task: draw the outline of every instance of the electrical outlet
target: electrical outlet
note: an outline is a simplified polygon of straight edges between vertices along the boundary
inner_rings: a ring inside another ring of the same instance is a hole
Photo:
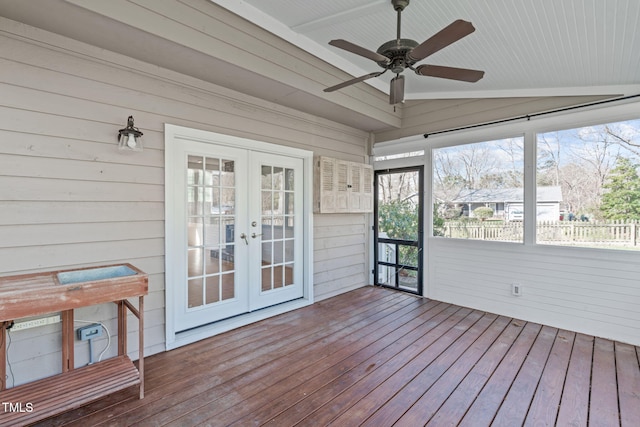
[[[513,296],[522,296],[523,288],[521,284],[516,283],[512,283],[511,287],[511,291]]]
[[[95,323],[77,329],[76,331],[78,339],[83,341],[93,339],[102,336],[102,325],[98,324],[99,323]]]
[[[62,320],[60,314],[52,316],[44,317],[19,321],[14,322],[13,326],[11,328],[11,332],[18,331],[42,326],[58,323]]]

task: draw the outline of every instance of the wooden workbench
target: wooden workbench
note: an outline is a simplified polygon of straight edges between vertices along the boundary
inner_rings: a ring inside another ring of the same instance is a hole
[[[0,426],[11,425],[25,425],[77,407],[117,391],[133,386],[138,385],[140,398],[144,398],[144,343],[143,300],[148,291],[148,275],[129,264],[120,264],[116,266],[104,266],[70,270],[0,277],[0,403]],[[16,319],[42,315],[61,311],[62,327],[62,374],[7,389],[6,378],[6,331]],[[74,369],[74,309],[109,302],[118,304],[118,356],[80,368]],[[127,355],[127,309],[137,317],[139,325],[139,356],[137,369]],[[88,273],[101,269],[108,271],[112,269],[127,269],[128,274],[119,277],[95,278],[85,281],[66,283],[64,274]],[[126,299],[136,297],[139,302],[137,308]],[[6,407],[5,402],[11,403],[13,407]]]

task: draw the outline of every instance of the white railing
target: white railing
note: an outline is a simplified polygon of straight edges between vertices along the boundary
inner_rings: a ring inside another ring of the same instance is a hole
[[[538,221],[536,228],[536,242],[544,244],[551,244],[578,245],[587,243],[598,245],[634,246],[640,245],[639,226],[638,221],[632,220],[617,220],[613,221]],[[505,241],[514,241],[519,242],[523,240],[523,222],[512,222],[470,221],[468,222],[445,222],[443,229],[444,237],[482,240]]]

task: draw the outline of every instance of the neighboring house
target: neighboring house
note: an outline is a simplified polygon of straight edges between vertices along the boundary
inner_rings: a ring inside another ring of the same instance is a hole
[[[504,188],[500,189],[489,189],[463,190],[458,197],[452,201],[461,211],[463,216],[473,217],[473,211],[479,207],[489,207],[493,209],[494,213],[494,218],[504,219],[510,221],[519,220],[523,220],[524,208],[523,202],[524,198],[523,188]],[[542,186],[536,188],[537,210],[537,220],[559,220],[562,200],[562,192],[560,186]]]

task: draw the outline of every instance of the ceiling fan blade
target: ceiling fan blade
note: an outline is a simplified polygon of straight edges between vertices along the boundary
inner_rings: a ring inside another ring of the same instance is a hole
[[[402,102],[404,99],[404,85],[405,81],[404,79],[404,75],[398,75],[392,79],[390,85],[390,99],[389,103],[393,105]]]
[[[358,55],[372,60],[376,62],[388,63],[390,59],[378,53],[362,47],[342,39],[330,40],[329,44],[342,49]]]
[[[471,82],[476,82],[484,76],[484,71],[452,67],[425,64],[417,67],[415,71],[419,75],[442,78],[462,81]]]
[[[475,31],[475,29],[471,22],[461,20],[457,20],[452,23],[410,51],[408,54],[411,59],[415,61],[419,61],[427,57],[449,45],[459,40]]]
[[[332,92],[343,88],[362,81],[372,78],[377,77],[387,71],[385,70],[381,72],[375,72],[349,80],[334,86],[324,89],[324,92]]]

